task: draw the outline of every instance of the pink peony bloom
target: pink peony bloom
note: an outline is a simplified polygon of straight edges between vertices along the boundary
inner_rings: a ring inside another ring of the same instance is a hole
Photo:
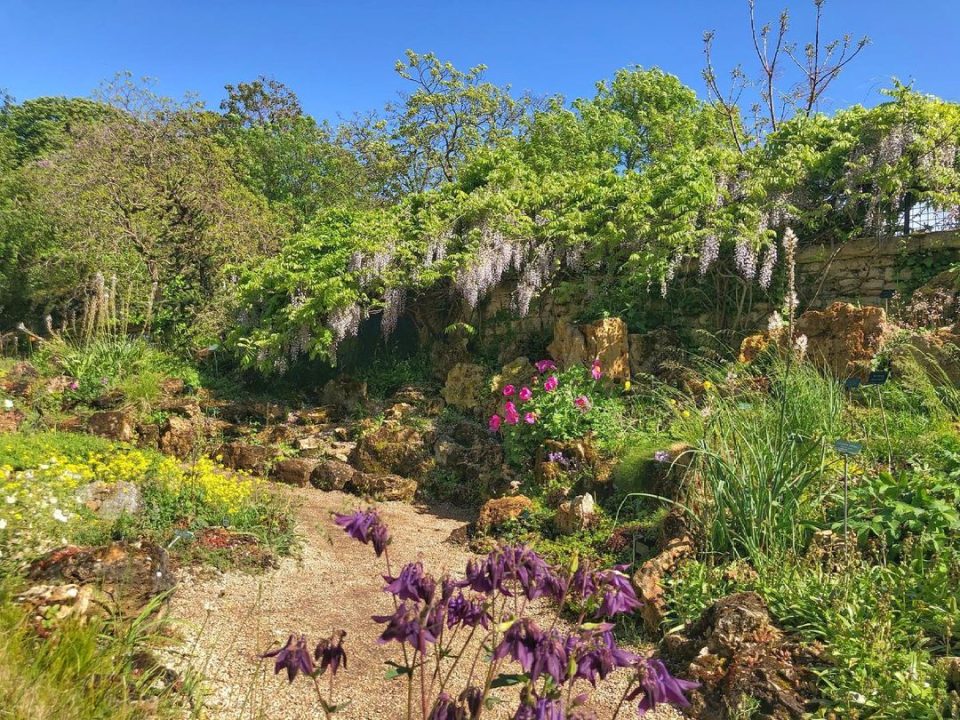
[[[599,359],[595,359],[592,364],[591,369],[591,374],[594,380],[598,380],[602,377],[602,373],[600,364]]]
[[[591,408],[592,404],[589,398],[585,395],[581,395],[576,397],[574,401],[575,406],[583,412],[585,412]]]
[[[539,361],[535,363],[535,368],[536,366],[538,372],[542,374],[548,370],[557,368],[553,361],[546,359]]]
[[[546,392],[551,392],[557,389],[558,385],[558,380],[555,375],[551,375],[544,383],[543,387]]]
[[[536,421],[536,417],[535,413],[531,412],[527,412],[524,417],[524,421],[528,424],[534,424]]]
[[[509,383],[502,389],[502,393],[505,397],[509,397],[514,395],[515,391],[515,387]]]
[[[513,402],[508,401],[505,405],[504,415],[507,423],[511,425],[515,425],[519,422],[520,416]]]
[[[68,389],[72,391],[74,391],[78,390],[79,386],[79,382],[76,380],[72,380],[68,385]]]
[[[488,424],[489,430],[494,433],[499,431],[501,424],[501,417],[497,414],[495,414],[490,417]]]
[[[519,397],[520,401],[525,402],[532,400],[532,390],[528,387],[523,387],[519,393]]]

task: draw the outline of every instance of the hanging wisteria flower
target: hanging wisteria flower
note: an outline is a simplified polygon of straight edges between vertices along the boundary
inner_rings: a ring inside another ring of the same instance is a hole
[[[762,262],[758,278],[758,282],[762,289],[766,290],[769,289],[772,279],[773,272],[778,256],[776,242],[771,242],[767,247]]]
[[[495,433],[499,431],[501,426],[502,419],[498,414],[494,414],[489,418],[488,425],[490,431]]]
[[[704,237],[700,250],[699,265],[699,273],[702,278],[719,257],[720,243],[718,236],[714,234],[710,234]]]
[[[536,414],[532,412],[527,412],[524,416],[524,422],[531,425],[536,423]]]
[[[532,390],[528,387],[523,387],[520,391],[518,396],[520,401],[525,402],[529,402],[532,398]]]
[[[751,243],[747,240],[743,239],[736,244],[734,258],[737,269],[741,276],[747,281],[751,281],[755,278],[757,270],[757,260],[756,251]]]
[[[601,364],[598,358],[595,358],[591,366],[591,375],[594,380],[599,380],[602,376]]]
[[[262,654],[260,658],[275,658],[274,671],[276,675],[285,668],[290,684],[296,677],[301,672],[305,675],[312,675],[314,671],[314,663],[307,645],[306,636],[300,635],[298,639],[291,633],[286,644],[278,649]]]
[[[536,362],[535,366],[539,374],[543,374],[548,370],[556,369],[556,366],[554,362],[548,359],[544,359]]]
[[[335,523],[343,528],[349,536],[365,544],[372,543],[377,557],[382,555],[390,541],[389,531],[375,510],[358,510],[351,514],[335,514]]]
[[[503,396],[508,397],[513,396],[515,392],[515,388],[511,383],[503,387],[502,392]]]
[[[555,375],[551,375],[543,384],[544,390],[547,392],[552,392],[558,388],[559,382]]]

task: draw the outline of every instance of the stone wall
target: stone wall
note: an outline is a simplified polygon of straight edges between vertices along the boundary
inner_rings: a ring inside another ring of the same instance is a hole
[[[889,289],[903,293],[916,288],[918,278],[909,258],[917,260],[925,257],[930,259],[929,276],[946,269],[950,263],[960,261],[960,232],[938,232],[904,237],[854,240],[834,247],[825,245],[806,247],[798,255],[797,267],[800,301],[803,308],[823,308],[838,300],[864,305],[883,305],[882,292]]]

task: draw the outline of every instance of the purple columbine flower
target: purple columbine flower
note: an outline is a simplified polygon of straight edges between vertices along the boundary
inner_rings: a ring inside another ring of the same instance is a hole
[[[335,514],[335,523],[343,528],[349,536],[365,544],[372,543],[378,558],[382,555],[390,541],[389,531],[375,510],[370,509],[366,510],[358,510],[351,514]]]
[[[545,636],[533,620],[526,618],[521,618],[513,623],[505,632],[502,640],[493,653],[493,659],[498,660],[508,656],[519,663],[525,671],[529,671],[533,664],[538,646]]]
[[[632,612],[639,608],[642,604],[637,597],[631,581],[624,571],[628,565],[617,565],[610,569],[598,573],[598,578],[604,591],[603,599],[597,613],[601,617],[610,617],[617,614]]]
[[[314,652],[314,659],[320,663],[320,673],[322,674],[329,668],[331,675],[335,675],[341,665],[346,669],[347,667],[347,656],[343,648],[343,641],[346,635],[345,631],[342,630],[332,635],[329,639],[321,640],[318,644]]]
[[[513,720],[565,720],[565,714],[562,702],[560,700],[533,696],[531,697],[522,699],[517,711],[514,716]]]
[[[558,685],[563,683],[567,675],[569,661],[566,643],[557,631],[553,630],[543,635],[537,644],[532,664],[527,670],[532,682],[536,682],[542,675],[549,675]]]
[[[587,600],[595,594],[598,589],[596,575],[592,570],[589,562],[585,560],[581,560],[570,581],[569,590],[571,594],[583,601]]]
[[[387,584],[383,589],[403,600],[423,601],[426,605],[432,601],[437,583],[433,577],[425,573],[421,561],[404,565],[397,577],[383,576]]]
[[[576,677],[588,680],[595,688],[597,678],[603,680],[612,672],[618,668],[633,666],[641,658],[636,654],[617,647],[611,631],[612,625],[604,624],[604,629],[598,634],[592,635],[588,641],[584,643],[578,654]]]
[[[681,707],[688,707],[690,703],[685,694],[689,690],[699,687],[699,683],[683,680],[672,676],[662,662],[655,658],[649,658],[638,664],[638,668],[640,685],[628,696],[627,700],[634,700],[642,691],[643,697],[638,706],[638,711],[641,716],[653,708],[659,703],[668,703]]]
[[[458,624],[472,628],[479,625],[488,630],[490,626],[491,615],[482,601],[466,599],[468,598],[461,592],[451,598],[447,604],[447,626],[451,628]]]
[[[457,708],[451,696],[447,692],[442,692],[438,697],[428,717],[428,720],[457,720],[458,716]]]
[[[280,648],[262,654],[260,658],[275,658],[274,673],[278,674],[283,668],[287,671],[288,679],[291,684],[299,672],[308,675],[312,675],[314,671],[314,664],[304,635],[297,637],[291,633],[286,644]]]
[[[381,645],[393,640],[403,643],[408,643],[422,654],[426,653],[427,649],[426,644],[437,642],[437,636],[425,625],[421,621],[421,610],[417,603],[400,602],[393,615],[373,616],[375,622],[388,624],[378,641]]]

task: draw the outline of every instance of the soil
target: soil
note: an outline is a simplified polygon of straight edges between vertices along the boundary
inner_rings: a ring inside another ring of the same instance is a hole
[[[285,675],[274,676],[271,662],[258,660],[259,654],[286,641],[289,633],[304,632],[312,643],[340,629],[345,629],[349,666],[338,674],[335,702],[351,701],[336,717],[354,719],[404,718],[406,706],[406,686],[403,679],[386,679],[386,661],[400,659],[398,644],[377,645],[380,625],[371,621],[371,615],[392,613],[391,597],[382,592],[383,560],[376,560],[372,549],[349,538],[331,522],[330,513],[351,511],[361,504],[359,498],[343,493],[280,487],[299,501],[299,520],[303,544],[299,559],[281,559],[279,567],[262,574],[242,572],[184,574],[171,602],[171,616],[184,644],[169,653],[169,660],[180,672],[190,668],[203,672],[205,717],[221,720],[322,718],[323,714],[311,683],[300,680],[288,685]],[[472,554],[452,538],[464,537],[463,527],[472,519],[451,507],[422,508],[399,502],[386,502],[378,505],[394,539],[389,551],[394,570],[419,558],[436,575],[446,568],[460,575]],[[592,694],[600,718],[609,718],[624,689],[629,674],[621,670]],[[507,688],[495,692],[505,701],[484,714],[484,718],[509,718],[516,707],[516,693]],[[670,707],[644,716],[652,720],[683,717]],[[465,662],[449,687],[461,688],[470,671]],[[636,709],[625,706],[619,717],[636,717]],[[539,608],[538,614],[549,616],[550,608]]]

